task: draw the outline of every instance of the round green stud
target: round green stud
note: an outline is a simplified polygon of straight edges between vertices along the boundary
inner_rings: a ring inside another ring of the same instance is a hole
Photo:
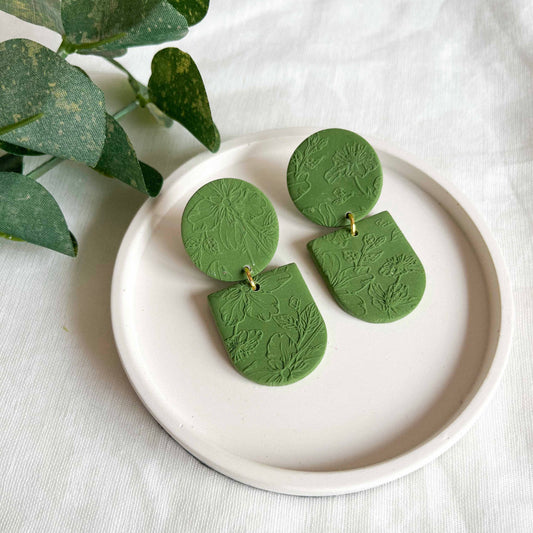
[[[347,213],[353,213],[355,220],[359,220],[368,214],[378,200],[382,186],[382,169],[377,154],[367,141],[353,132],[341,129],[326,129],[312,134],[299,145],[291,157],[287,173],[287,181],[289,193],[294,203],[303,215],[315,223],[329,227],[342,227],[349,223],[346,217]]]
[[[190,199],[185,208],[182,219],[181,231],[185,249],[197,267],[209,276],[223,281],[236,281],[245,279],[244,267],[248,266],[252,274],[257,274],[265,268],[273,257],[278,244],[279,234],[278,220],[274,209],[270,201],[258,188],[243,180],[231,178],[224,178],[209,182],[198,190]]]

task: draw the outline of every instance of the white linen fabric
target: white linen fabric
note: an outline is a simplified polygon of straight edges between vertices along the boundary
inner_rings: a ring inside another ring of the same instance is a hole
[[[533,4],[528,0],[371,1],[311,0],[252,2],[213,0],[208,17],[176,45],[192,54],[203,75],[222,140],[265,129],[294,126],[343,127],[380,138],[424,158],[464,192],[484,215],[504,253],[513,283],[516,314],[513,349],[503,382],[483,416],[463,440],[428,466],[395,482],[359,494],[321,498],[290,497],[249,488],[206,468],[173,441],[142,406],[122,370],[113,340],[109,307],[110,284],[114,260],[125,229],[144,198],[117,181],[106,179],[76,163],[63,163],[41,180],[58,200],[81,247],[76,260],[24,243],[0,242],[0,531],[57,531],[312,532],[317,531],[428,532],[530,532],[533,522],[533,244]],[[182,127],[160,128],[140,109],[122,121],[141,158],[165,175],[203,148]],[[124,76],[100,59],[74,56],[68,60],[87,68],[107,94],[109,111],[114,111],[132,99]],[[25,36],[57,49],[59,37],[51,32],[0,13],[0,40]],[[146,82],[154,47],[132,49],[121,61]]]

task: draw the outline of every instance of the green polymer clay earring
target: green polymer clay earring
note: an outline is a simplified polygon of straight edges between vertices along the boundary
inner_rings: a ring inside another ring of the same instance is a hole
[[[325,324],[297,266],[293,263],[262,273],[274,255],[279,239],[278,220],[274,209],[268,198],[257,188],[244,180],[225,178],[209,182],[198,190],[190,199],[183,212],[181,230],[185,248],[195,265],[209,276],[219,280],[241,282],[208,295],[209,304],[230,359],[236,369],[248,379],[263,385],[287,385],[304,378],[319,365],[325,351],[327,336]]]
[[[287,173],[287,182],[290,196],[301,213],[312,221],[323,226],[343,228],[308,242],[308,248],[318,269],[339,305],[348,313],[367,322],[380,323],[395,321],[409,314],[419,304],[425,289],[425,272],[420,260],[389,213],[385,211],[365,218],[377,201],[381,192],[383,179],[381,165],[376,152],[366,140],[353,132],[341,129],[327,129],[312,134],[299,145],[291,157]]]

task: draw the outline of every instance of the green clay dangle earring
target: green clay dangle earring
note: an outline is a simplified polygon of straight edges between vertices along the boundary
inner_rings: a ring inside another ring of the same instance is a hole
[[[340,307],[350,314],[365,321],[375,323],[392,322],[405,316],[415,309],[423,296],[426,281],[424,269],[418,257],[391,216],[387,211],[365,218],[377,201],[381,192],[383,179],[381,165],[376,152],[366,140],[353,132],[341,129],[327,129],[315,133],[304,140],[293,153],[288,166],[287,181],[290,196],[300,212],[310,220],[323,226],[343,228],[308,242],[308,248],[321,274]]]
[[[302,379],[315,369],[323,357],[327,338],[326,327],[318,309],[297,266],[293,263],[262,273],[272,258],[277,247],[279,235],[278,220],[271,202],[258,188],[240,179],[224,178],[211,181],[196,191],[187,204],[182,217],[181,232],[185,248],[195,265],[210,277],[220,280],[241,282],[208,295],[208,301],[231,362],[240,373],[254,382],[265,385],[287,385]]]

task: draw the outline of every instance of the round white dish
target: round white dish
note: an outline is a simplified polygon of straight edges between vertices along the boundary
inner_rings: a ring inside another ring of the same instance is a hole
[[[512,329],[511,291],[503,260],[493,238],[468,199],[422,163],[379,140],[368,139],[377,151],[384,170],[383,192],[372,213],[389,210],[425,266],[428,286],[419,307],[405,319],[389,324],[369,324],[349,316],[337,306],[315,268],[305,243],[329,231],[306,220],[290,202],[284,175],[292,150],[315,129],[297,128],[264,132],[223,143],[218,154],[202,153],[175,171],[165,182],[160,197],[146,201],[132,221],[116,258],[111,297],[113,328],[122,363],[131,382],[146,407],[173,438],[205,464],[241,482],[267,490],[298,495],[331,495],[358,491],[382,484],[416,470],[445,451],[466,432],[493,394],[506,364]],[[228,284],[211,279],[196,269],[187,256],[180,238],[180,218],[186,202],[197,188],[218,177],[237,177],[254,183],[272,200],[280,221],[280,243],[269,268],[296,261],[328,327],[328,346],[322,363],[306,379],[284,388],[256,385],[236,372],[228,359],[208,307],[207,295]]]

